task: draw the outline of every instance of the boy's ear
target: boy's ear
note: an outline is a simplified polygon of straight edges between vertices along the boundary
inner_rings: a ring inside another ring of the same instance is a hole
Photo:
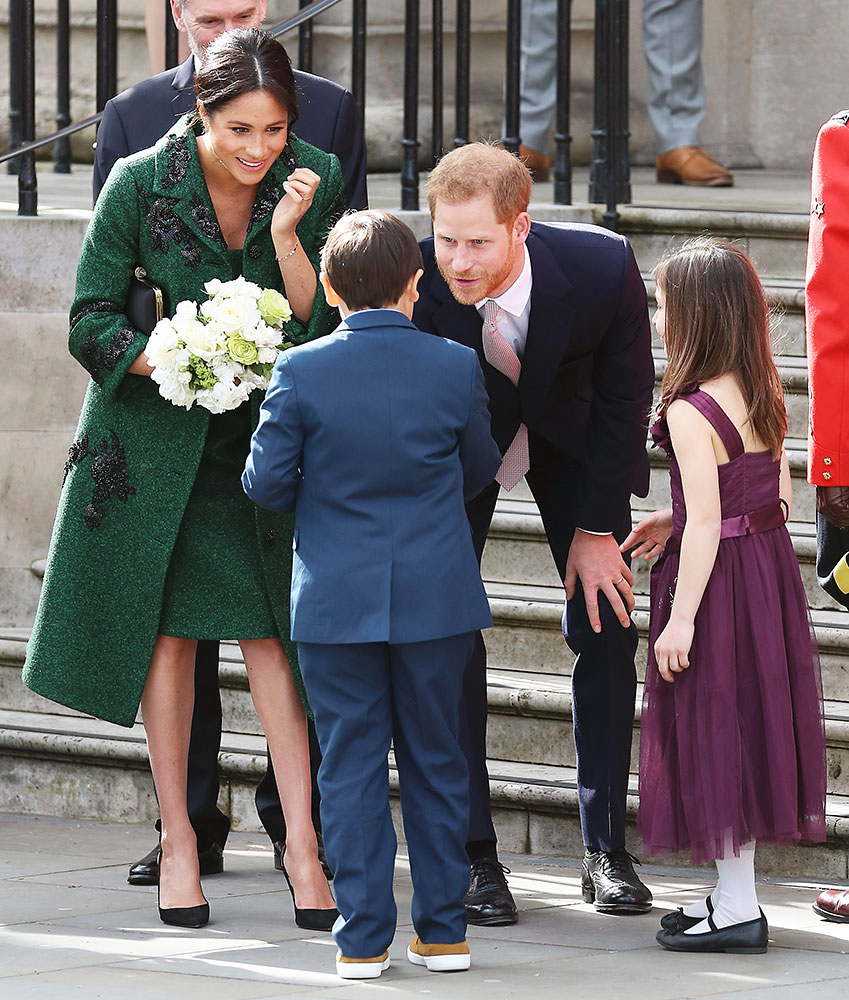
[[[320,270],[319,279],[323,288],[326,301],[331,308],[338,308],[342,300],[333,288],[324,270]]]
[[[423,269],[419,268],[409,280],[406,290],[410,298],[411,303],[419,300],[419,295],[417,287],[420,280],[424,273]]]

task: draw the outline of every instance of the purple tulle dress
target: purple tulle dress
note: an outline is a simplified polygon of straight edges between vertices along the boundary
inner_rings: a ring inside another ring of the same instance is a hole
[[[779,464],[767,451],[746,453],[740,435],[717,401],[696,387],[680,394],[706,417],[722,440],[731,461],[719,467],[722,528],[717,557],[696,617],[690,664],[670,685],[658,675],[653,645],[668,621],[677,579],[681,536],[686,518],[680,474],[664,419],[653,426],[652,437],[669,455],[674,528],[664,553],[652,571],[649,652],[640,737],[638,830],[648,855],[661,856],[689,850],[695,863],[724,857],[728,844],[734,848],[754,840],[779,844],[825,840],[825,744],[819,662],[798,565],[779,501]]]

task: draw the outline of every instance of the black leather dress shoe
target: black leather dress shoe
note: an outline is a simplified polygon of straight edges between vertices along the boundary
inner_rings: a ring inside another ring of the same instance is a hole
[[[706,918],[704,917],[695,917],[685,914],[683,908],[679,907],[675,912],[667,913],[661,918],[660,925],[662,929],[674,933],[679,933],[694,926]],[[711,896],[705,898],[705,902],[709,915],[713,913],[713,906]]]
[[[318,858],[321,864],[324,874],[328,881],[333,881],[333,874],[326,857],[322,834],[316,831],[316,836],[318,848]],[[282,859],[285,852],[285,842],[281,841],[273,841],[274,865],[275,870],[285,872],[285,870]]]
[[[611,852],[586,851],[582,864],[582,893],[584,902],[594,902],[595,909],[604,913],[620,914],[643,913],[652,909],[652,896],[650,891],[638,878],[633,867],[634,858],[624,849]]]
[[[160,849],[158,844],[151,852],[130,867],[127,881],[132,885],[159,885],[159,871]],[[201,876],[207,876],[221,873],[224,869],[223,854],[223,848],[213,841],[208,847],[198,851],[199,866]]]
[[[712,915],[707,918],[711,931],[698,934],[674,933],[662,929],[657,932],[656,939],[664,948],[674,951],[703,953],[724,952],[732,954],[762,954],[767,951],[768,939],[768,925],[762,913],[759,918],[721,928],[717,928]]]
[[[495,859],[484,857],[471,862],[470,871],[470,887],[464,899],[468,923],[480,926],[498,926],[515,924],[518,920],[517,908],[506,882],[505,874],[510,871]]]

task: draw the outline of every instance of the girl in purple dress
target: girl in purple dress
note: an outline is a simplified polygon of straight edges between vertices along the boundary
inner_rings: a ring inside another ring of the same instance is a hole
[[[768,305],[753,265],[739,247],[701,237],[668,254],[656,268],[657,308],[653,322],[669,356],[652,436],[670,459],[672,507],[644,517],[621,546],[649,559],[661,555],[652,572],[649,651],[640,739],[640,805],[636,823],[647,853],[656,856],[688,850],[696,864],[715,859],[719,881],[710,896],[663,918],[656,940],[666,948],[679,951],[761,953],[767,948],[768,926],[756,898],[754,866],[755,841],[779,844],[825,839],[825,749],[819,664],[797,561],[785,523],[793,503],[789,467],[783,448],[786,420],[780,379],[770,352]]]

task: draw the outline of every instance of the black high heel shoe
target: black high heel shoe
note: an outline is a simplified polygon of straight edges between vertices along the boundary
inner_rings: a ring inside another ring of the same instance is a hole
[[[160,883],[157,882],[157,903],[160,920],[165,924],[188,928],[199,928],[204,926],[209,922],[210,914],[210,909],[208,901],[192,907],[179,907],[163,908],[160,904]]]
[[[296,926],[302,929],[330,932],[339,915],[338,908],[306,909],[299,909],[296,904],[295,897],[295,891],[285,866],[285,846],[281,854],[281,868],[287,883],[292,899]]]

